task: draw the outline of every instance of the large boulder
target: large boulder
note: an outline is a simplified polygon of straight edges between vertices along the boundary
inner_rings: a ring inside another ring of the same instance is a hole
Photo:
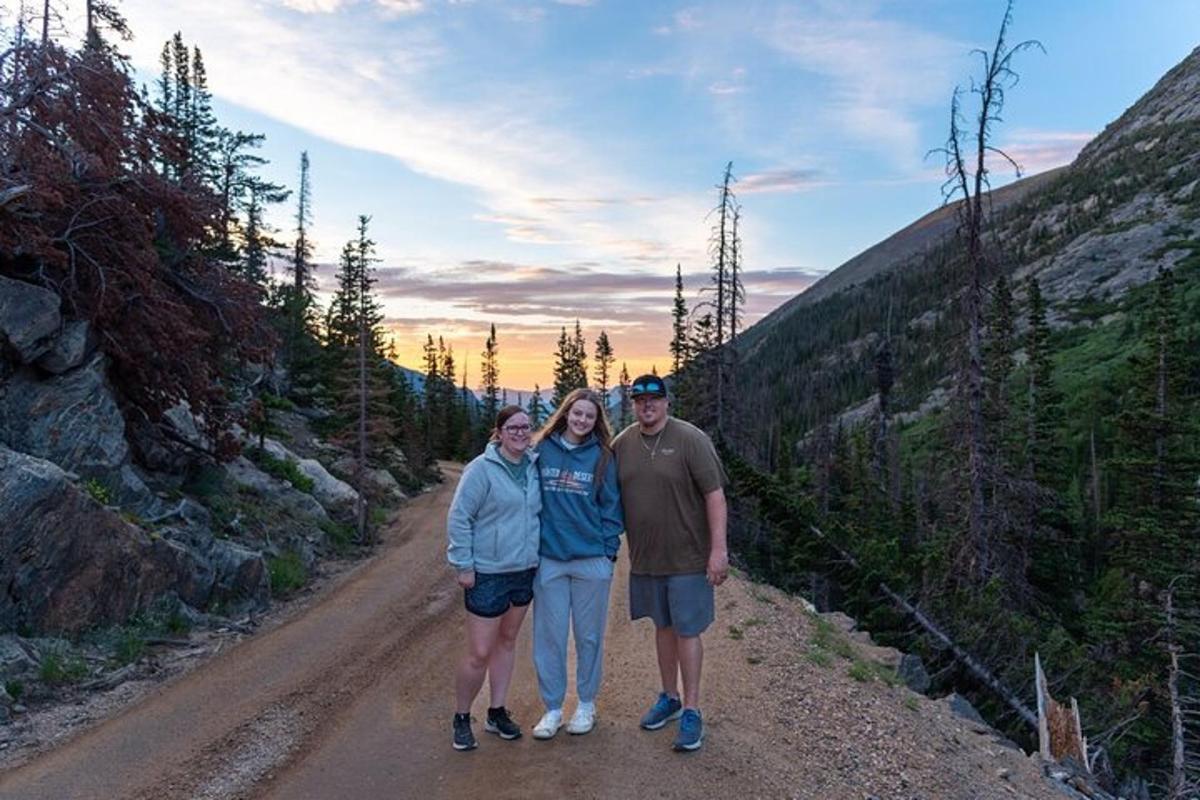
[[[61,327],[60,298],[51,291],[29,284],[0,276],[0,340],[6,341],[16,352],[22,363],[30,364],[50,348],[54,337]]]
[[[152,599],[186,581],[193,560],[185,548],[164,539],[150,536],[75,487],[65,472],[55,464],[0,446],[0,555],[0,622],[0,629],[74,633],[99,624],[119,623],[148,606]]]
[[[263,450],[277,460],[294,462],[299,472],[312,481],[311,495],[322,505],[331,516],[345,521],[353,519],[359,496],[357,491],[347,483],[334,476],[316,459],[300,458],[279,442],[266,437],[263,441]]]
[[[156,506],[156,500],[129,462],[129,448],[125,438],[125,423],[106,378],[106,357],[98,353],[84,366],[45,380],[29,369],[18,371],[0,390],[0,442],[18,451],[51,461],[69,472],[98,481],[114,494],[113,500],[146,513]]]
[[[96,342],[90,326],[85,320],[72,320],[66,322],[58,336],[53,341],[49,349],[37,359],[37,366],[53,374],[62,374],[83,364],[87,357],[95,350]]]
[[[387,469],[368,467],[361,474],[362,489],[370,499],[391,504],[402,503],[408,499],[395,477]],[[334,462],[331,467],[334,472],[352,484],[361,478],[357,475],[357,461],[353,457],[347,456]]]
[[[318,523],[328,521],[329,517],[324,508],[312,495],[297,490],[289,483],[266,474],[244,456],[240,456],[225,466],[227,476],[241,492],[257,496],[263,504],[277,507],[287,515]]]

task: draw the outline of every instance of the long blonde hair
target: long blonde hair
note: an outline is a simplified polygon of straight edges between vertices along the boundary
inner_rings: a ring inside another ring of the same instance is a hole
[[[612,432],[608,422],[605,406],[598,392],[588,388],[577,388],[569,393],[534,436],[533,442],[536,447],[545,439],[556,433],[561,435],[567,427],[567,417],[573,405],[580,400],[587,400],[595,406],[597,415],[593,431],[603,449],[611,451]]]

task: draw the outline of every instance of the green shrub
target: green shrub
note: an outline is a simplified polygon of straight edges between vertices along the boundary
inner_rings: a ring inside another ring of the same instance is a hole
[[[136,662],[145,653],[146,641],[136,628],[122,628],[118,633],[112,658],[120,665],[124,665]]]
[[[288,398],[266,393],[261,398],[264,406],[269,409],[293,411],[297,408],[294,403]]]
[[[353,526],[331,520],[323,520],[319,525],[328,538],[333,550],[339,554],[345,554],[354,544],[356,533]]]
[[[728,629],[730,639],[735,640],[742,640],[744,635],[742,630],[737,625],[730,625]]]
[[[67,653],[63,648],[49,651],[45,654],[39,667],[39,677],[42,682],[51,685],[59,685],[77,682],[87,675],[87,667],[83,659],[76,655]]]
[[[5,682],[4,687],[7,694],[15,701],[19,701],[24,694],[25,688],[23,682],[14,679]]]
[[[285,596],[295,591],[304,585],[307,579],[307,572],[298,554],[293,551],[289,551],[268,559],[268,566],[272,594],[276,596]]]

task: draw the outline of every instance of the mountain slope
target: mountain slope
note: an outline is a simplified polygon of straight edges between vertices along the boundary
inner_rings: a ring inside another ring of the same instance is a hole
[[[990,257],[994,276],[1004,272],[1017,281],[1036,275],[1051,306],[1051,323],[1059,327],[1091,321],[1099,304],[1110,303],[1186,257],[1186,250],[1171,245],[1200,236],[1200,194],[1196,180],[1200,173],[1200,47],[1083,150],[1072,165],[1020,181],[995,192]],[[764,458],[778,428],[794,440],[830,417],[869,399],[874,394],[873,356],[881,336],[889,335],[897,367],[896,404],[900,410],[917,410],[953,369],[953,346],[963,329],[958,293],[966,275],[960,252],[946,235],[953,231],[953,209],[942,207],[857,256],[748,330],[742,342],[747,446]]]

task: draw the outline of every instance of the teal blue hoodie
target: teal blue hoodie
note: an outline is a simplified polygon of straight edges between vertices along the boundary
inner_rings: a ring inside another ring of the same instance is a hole
[[[522,488],[509,473],[495,443],[490,443],[482,454],[470,462],[464,470],[450,506],[447,519],[448,539],[447,560],[458,571],[474,570],[486,574],[521,571],[538,565],[539,515],[542,503],[537,476],[537,453],[529,449],[526,486]]]
[[[595,434],[575,448],[567,448],[558,434],[553,434],[542,441],[538,448],[538,467],[541,478],[542,504],[540,554],[556,560],[568,560],[600,556],[616,557],[620,546],[620,536],[624,529],[615,458],[609,453],[602,481],[597,489],[595,473],[599,464],[601,448]]]

